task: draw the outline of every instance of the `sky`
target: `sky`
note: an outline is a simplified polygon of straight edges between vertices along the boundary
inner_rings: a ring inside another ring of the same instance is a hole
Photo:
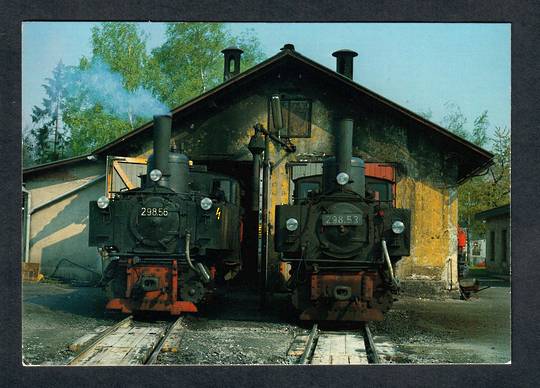
[[[492,134],[495,127],[510,127],[511,88],[510,55],[511,25],[501,23],[324,23],[228,23],[227,28],[235,35],[249,29],[258,37],[263,53],[268,57],[276,54],[285,43],[293,43],[298,52],[331,69],[335,69],[335,60],[331,53],[344,48],[354,50],[359,54],[354,63],[354,81],[415,112],[432,112],[431,120],[440,123],[448,112],[447,103],[458,105],[467,119],[467,125],[472,126],[474,119],[487,109],[490,123],[488,134]],[[31,113],[33,105],[40,105],[45,94],[42,85],[60,59],[67,65],[77,65],[80,58],[91,54],[91,27],[99,23],[81,22],[24,22],[22,38],[22,85],[23,127],[31,125]],[[165,39],[165,23],[140,22],[140,26],[148,35],[148,49],[158,47]]]

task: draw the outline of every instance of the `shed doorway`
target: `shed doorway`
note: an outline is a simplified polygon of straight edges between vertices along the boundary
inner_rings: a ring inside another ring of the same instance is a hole
[[[251,161],[241,161],[214,160],[210,161],[196,161],[195,164],[206,165],[209,171],[220,173],[233,177],[239,181],[241,188],[240,206],[243,210],[243,238],[241,246],[242,265],[242,269],[238,275],[232,280],[232,284],[245,285],[256,288],[259,280],[257,261],[258,255],[258,212],[253,210],[253,165]]]

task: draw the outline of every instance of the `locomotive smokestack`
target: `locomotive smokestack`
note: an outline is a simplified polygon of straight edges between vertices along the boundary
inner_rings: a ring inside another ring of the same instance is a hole
[[[241,56],[244,50],[234,47],[230,47],[221,51],[224,55],[224,81],[226,81],[240,73],[240,66]]]
[[[350,177],[351,173],[352,145],[353,137],[353,125],[354,123],[353,119],[348,118],[344,118],[339,121],[338,131],[335,138],[336,160],[338,169],[338,173],[343,172],[347,173]]]
[[[153,168],[160,170],[164,176],[157,183],[163,186],[168,186],[170,172],[169,171],[169,153],[171,133],[172,117],[171,115],[155,115],[153,125],[154,126],[153,135],[154,146],[153,151]]]
[[[355,51],[343,49],[336,51],[332,54],[336,59],[336,72],[345,76],[353,80],[353,64],[354,58],[358,55]]]

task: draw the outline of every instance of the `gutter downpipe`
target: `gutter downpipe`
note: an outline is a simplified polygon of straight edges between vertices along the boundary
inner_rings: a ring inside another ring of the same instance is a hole
[[[49,206],[54,203],[66,198],[91,185],[102,179],[107,175],[103,174],[87,182],[82,185],[75,188],[57,196],[42,204],[30,210],[29,213],[30,215],[35,213],[40,210]]]
[[[26,204],[25,208],[26,212],[25,238],[24,257],[24,262],[27,263],[29,262],[29,244],[30,236],[31,228],[30,230],[31,222],[31,191],[27,190],[23,185],[22,190],[27,196]]]
[[[263,161],[263,173],[262,208],[262,237],[260,287],[260,304],[261,308],[265,307],[267,300],[267,294],[266,296],[267,289],[268,267],[268,236],[269,200],[268,195],[270,175],[270,165],[269,144],[269,140],[268,136],[265,136],[265,147]]]

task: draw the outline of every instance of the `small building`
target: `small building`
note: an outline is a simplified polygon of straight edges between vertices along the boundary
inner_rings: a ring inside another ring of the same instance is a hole
[[[475,218],[484,222],[486,227],[485,235],[486,237],[486,257],[485,261],[486,269],[491,273],[505,276],[510,275],[511,262],[510,245],[510,204],[502,206],[484,211],[476,214]]]
[[[352,80],[354,51],[342,50],[335,52],[337,71],[325,67],[297,52],[293,45],[287,44],[278,53],[243,73],[239,73],[241,50],[225,50],[224,83],[172,110],[174,141],[197,164],[206,164],[210,170],[235,176],[243,186],[242,206],[245,211],[243,248],[244,270],[256,274],[258,215],[252,211],[253,157],[248,147],[254,124],[258,123],[284,142],[295,146],[295,153],[276,142],[269,143],[269,154],[272,167],[269,179],[269,273],[275,275],[269,282],[275,285],[280,277],[287,277],[287,270],[279,261],[279,255],[273,251],[274,206],[290,202],[294,189],[293,179],[320,174],[323,158],[334,153],[334,131],[336,118],[347,116],[354,119],[353,155],[363,158],[367,163],[366,171],[383,171],[387,180],[393,184],[392,195],[395,206],[412,210],[411,255],[400,262],[396,270],[400,279],[428,281],[445,290],[457,287],[457,186],[469,177],[484,169],[493,156],[487,151],[360,85]],[[87,155],[25,169],[23,181],[32,203],[29,217],[27,261],[41,263],[41,270],[46,276],[54,272],[63,276],[90,279],[101,269],[98,253],[87,245],[88,202],[107,192],[104,176],[108,156],[145,158],[151,153],[152,121]],[[280,131],[274,129],[270,106],[272,95],[280,95],[284,126]],[[125,169],[119,178],[125,183],[138,181],[133,170],[133,179]]]

